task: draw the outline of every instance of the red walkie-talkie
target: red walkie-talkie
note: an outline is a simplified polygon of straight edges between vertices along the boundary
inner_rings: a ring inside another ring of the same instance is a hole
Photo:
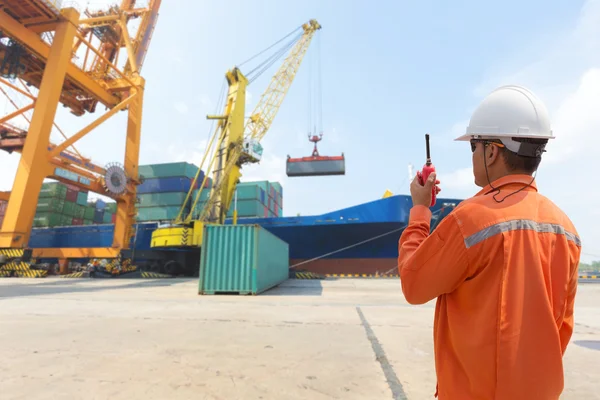
[[[435,167],[433,165],[431,161],[429,141],[429,134],[425,134],[426,144],[426,162],[422,170],[423,171],[417,171],[417,176],[421,185],[424,185],[430,174],[435,171]],[[430,207],[435,205],[436,199],[436,186],[434,185],[432,189],[432,198],[431,202]]]

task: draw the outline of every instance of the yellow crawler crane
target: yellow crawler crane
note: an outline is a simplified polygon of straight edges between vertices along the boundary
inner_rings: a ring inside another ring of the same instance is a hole
[[[272,79],[248,120],[244,123],[246,95],[246,88],[258,75],[248,78],[236,67],[226,73],[228,88],[223,114],[219,116],[209,116],[206,118],[216,120],[218,124],[211,138],[199,169],[177,218],[170,224],[153,231],[151,246],[155,249],[180,248],[200,248],[202,244],[202,232],[205,224],[224,224],[230,206],[240,177],[242,165],[260,162],[262,155],[260,141],[268,131],[293,81],[314,35],[322,27],[314,18],[286,36],[292,36],[297,31],[301,31],[280,50],[248,74],[250,75],[257,71],[259,75],[284,54],[287,49],[292,49]],[[204,164],[212,151],[213,154],[207,172],[189,210],[186,206],[197,186],[197,181]],[[195,210],[211,171],[213,176],[213,183],[206,203],[201,210]],[[234,223],[237,223],[237,215],[234,211]]]

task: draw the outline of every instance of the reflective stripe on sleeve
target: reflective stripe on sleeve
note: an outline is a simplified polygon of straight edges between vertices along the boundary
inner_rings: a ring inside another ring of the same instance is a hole
[[[480,242],[500,233],[505,232],[519,230],[532,230],[541,233],[548,233],[561,234],[566,236],[567,240],[573,241],[577,246],[581,246],[581,241],[579,237],[572,233],[566,231],[561,225],[548,223],[541,223],[531,220],[518,219],[520,220],[514,220],[502,222],[483,229],[469,236],[465,240],[465,244],[467,248],[474,246]]]

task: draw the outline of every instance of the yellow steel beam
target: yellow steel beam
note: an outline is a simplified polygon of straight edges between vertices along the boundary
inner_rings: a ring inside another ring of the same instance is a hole
[[[54,148],[47,156],[51,158],[55,157],[62,151],[83,137],[90,132],[95,128],[107,120],[116,113],[124,108],[131,103],[136,94],[134,93],[116,106],[111,109],[103,115],[74,135],[59,145]]]
[[[27,245],[39,195],[44,178],[50,173],[50,167],[47,157],[50,133],[58,105],[63,84],[71,56],[71,48],[75,37],[76,27],[70,20],[77,20],[79,15],[75,9],[65,9],[63,11],[68,20],[60,23],[55,32],[53,44],[49,51],[47,63],[42,78],[39,92],[27,137],[19,163],[3,225],[0,229],[0,247],[13,248],[20,248]],[[8,19],[3,12],[0,21],[0,25],[4,30],[3,19]]]
[[[37,99],[31,93],[16,86],[9,82],[4,79],[0,78],[0,82],[5,85],[18,92],[33,100]]]
[[[120,70],[109,60],[98,50],[88,41],[80,34],[77,31],[78,38],[102,60],[110,67],[119,75],[128,82],[131,86],[135,86],[135,83],[130,79]]]
[[[80,19],[79,24],[83,26],[94,26],[94,27],[107,24],[110,22],[118,21],[120,16],[116,15],[107,15],[105,16],[95,17],[83,19]]]
[[[45,32],[53,31],[56,29],[57,23],[58,22],[53,21],[52,22],[48,22],[39,24],[31,25],[27,25],[27,28],[33,32],[37,33],[38,34]]]
[[[2,118],[0,118],[0,124],[1,124],[10,120],[15,117],[20,115],[34,108],[35,104],[36,103],[32,103],[32,104],[17,110],[10,114],[9,114]]]
[[[123,37],[126,47],[128,54],[128,60],[130,65],[131,71],[135,74],[137,74],[138,70],[134,51],[130,36],[127,27],[127,23],[125,15],[123,15],[119,21],[121,28]]]
[[[128,110],[127,135],[124,162],[124,167],[126,175],[132,179],[127,184],[127,190],[123,202],[118,202],[114,230],[113,247],[119,247],[125,249],[129,248],[130,237],[132,226],[134,222],[135,203],[138,179],[139,152],[140,152],[141,133],[144,81],[142,77],[136,77],[136,88],[132,89],[133,93],[132,95],[133,99]]]
[[[37,248],[32,250],[32,258],[61,258],[65,259],[70,258],[116,258],[119,254],[121,250],[114,248]]]
[[[28,29],[0,9],[0,29],[4,34],[13,38],[25,46],[39,58],[48,62],[50,57],[51,49],[46,42],[42,41],[38,34]],[[119,103],[120,99],[110,93],[80,69],[70,62],[67,65],[66,75],[74,82],[96,98],[107,107],[111,107]],[[67,22],[72,24],[78,22],[78,13],[76,17]],[[71,49],[73,42],[70,42],[68,54],[70,59]],[[67,15],[69,9],[63,9],[63,15]]]

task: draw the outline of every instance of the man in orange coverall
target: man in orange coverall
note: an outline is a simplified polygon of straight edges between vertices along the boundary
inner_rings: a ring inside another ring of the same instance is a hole
[[[430,206],[432,189],[438,181],[434,172],[423,186],[415,179],[410,187],[413,203],[408,224],[399,241],[398,266],[403,294],[410,304],[423,304],[437,297],[434,326],[434,346],[437,380],[436,395],[441,399],[528,399],[558,399],[564,387],[562,358],[573,331],[573,309],[577,283],[581,244],[577,231],[567,216],[550,200],[538,193],[533,174],[537,169],[547,141],[553,137],[546,108],[536,96],[526,89],[516,86],[503,86],[490,93],[474,112],[465,134],[456,140],[471,141],[474,183],[482,188],[475,196],[462,202],[430,233]]]

